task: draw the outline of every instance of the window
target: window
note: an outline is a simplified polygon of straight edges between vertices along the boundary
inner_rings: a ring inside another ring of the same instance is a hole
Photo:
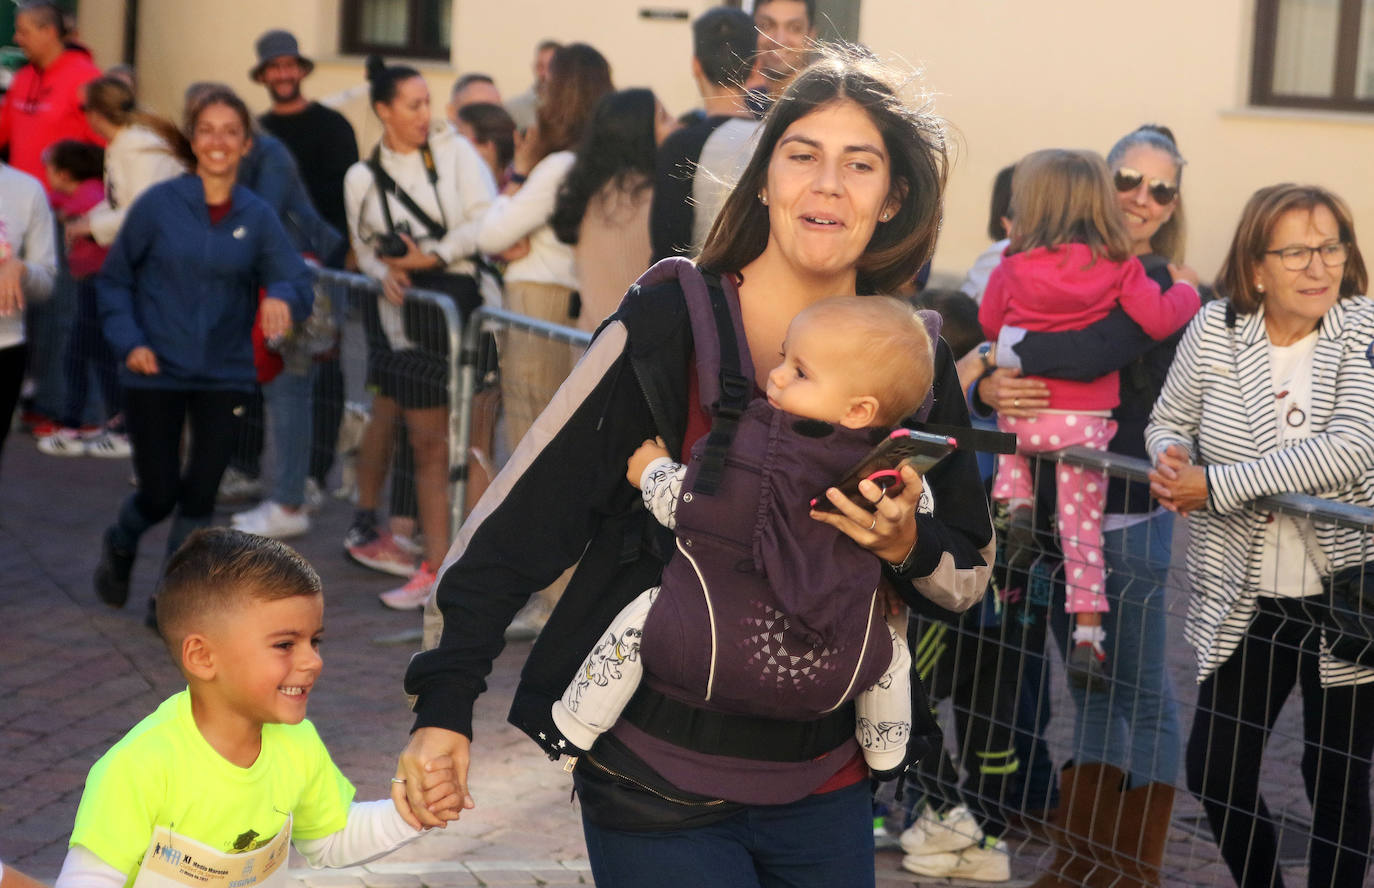
[[[342,7],[342,51],[349,53],[376,53],[421,58],[449,59],[452,23],[452,0],[344,0]]]
[[[1257,0],[1251,96],[1252,104],[1342,110],[1374,111],[1374,0]]]

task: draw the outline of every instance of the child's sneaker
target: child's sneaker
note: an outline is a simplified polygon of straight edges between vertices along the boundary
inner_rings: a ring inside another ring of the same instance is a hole
[[[70,428],[59,428],[55,432],[38,438],[37,443],[38,451],[46,455],[60,457],[78,457],[86,454],[86,448],[82,433],[78,429]]]
[[[409,578],[415,575],[417,558],[414,552],[398,543],[395,537],[389,533],[374,532],[372,540],[361,545],[346,545],[346,550],[350,558],[366,567],[398,577]]]
[[[1080,642],[1075,644],[1065,662],[1068,683],[1084,690],[1099,692],[1104,692],[1110,689],[1110,675],[1107,668],[1105,651],[1101,644],[1094,642]]]
[[[401,587],[379,594],[379,598],[385,606],[398,610],[410,610],[423,608],[433,591],[437,578],[427,562],[421,564],[407,583]]]
[[[983,840],[984,834],[976,820],[966,806],[959,805],[942,814],[938,813],[929,804],[915,823],[901,834],[899,844],[907,855],[920,856],[955,851],[977,844]]]
[[[132,450],[128,437],[122,433],[110,430],[102,430],[86,438],[84,442],[86,454],[93,457],[110,459],[127,458],[131,456]]]
[[[926,855],[906,855],[901,862],[902,868],[915,874],[932,877],[957,878],[976,881],[1003,882],[1011,879],[1009,850],[1006,843],[993,837],[987,837],[978,843],[960,850]]]

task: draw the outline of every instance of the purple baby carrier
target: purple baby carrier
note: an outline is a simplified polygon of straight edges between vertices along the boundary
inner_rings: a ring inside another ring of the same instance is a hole
[[[856,464],[883,436],[883,429],[848,429],[783,413],[762,399],[748,400],[755,384],[740,371],[751,366],[736,300],[728,299],[721,287],[709,287],[699,271],[685,261],[659,264],[648,276],[677,277],[685,296],[692,327],[701,400],[712,414],[712,432],[695,443],[677,510],[676,553],[663,570],[662,589],[645,625],[643,652],[647,684],[663,694],[713,710],[792,720],[814,720],[834,711],[877,681],[893,655],[880,604],[881,565],[877,558],[844,535],[809,516],[809,502]],[[939,336],[939,315],[921,312],[932,338]],[[917,417],[930,412],[929,397]]]

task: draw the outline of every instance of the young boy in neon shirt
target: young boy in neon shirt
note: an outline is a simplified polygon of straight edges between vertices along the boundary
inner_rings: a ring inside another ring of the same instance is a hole
[[[115,744],[91,769],[77,814],[66,861],[56,883],[59,888],[195,885],[205,888],[247,888],[284,882],[288,845],[292,842],[314,867],[350,865],[380,856],[419,836],[388,800],[354,803],[354,788],[338,770],[306,715],[306,703],[323,666],[318,649],[323,628],[323,599],[320,577],[300,555],[275,540],[219,528],[195,532],[169,562],[159,597],[158,627],[189,688],[171,697]],[[451,767],[440,766],[425,777],[425,803],[452,819],[457,795]]]

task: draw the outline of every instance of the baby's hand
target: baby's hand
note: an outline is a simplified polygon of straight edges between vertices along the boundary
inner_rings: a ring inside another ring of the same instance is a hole
[[[1168,270],[1172,278],[1176,281],[1185,281],[1189,283],[1196,289],[1200,286],[1200,278],[1197,272],[1191,267],[1184,265],[1176,265],[1171,262],[1168,266]]]
[[[629,459],[627,469],[627,479],[634,487],[638,489],[645,468],[656,459],[669,456],[665,443],[661,437],[657,437],[651,440],[647,438]]]

